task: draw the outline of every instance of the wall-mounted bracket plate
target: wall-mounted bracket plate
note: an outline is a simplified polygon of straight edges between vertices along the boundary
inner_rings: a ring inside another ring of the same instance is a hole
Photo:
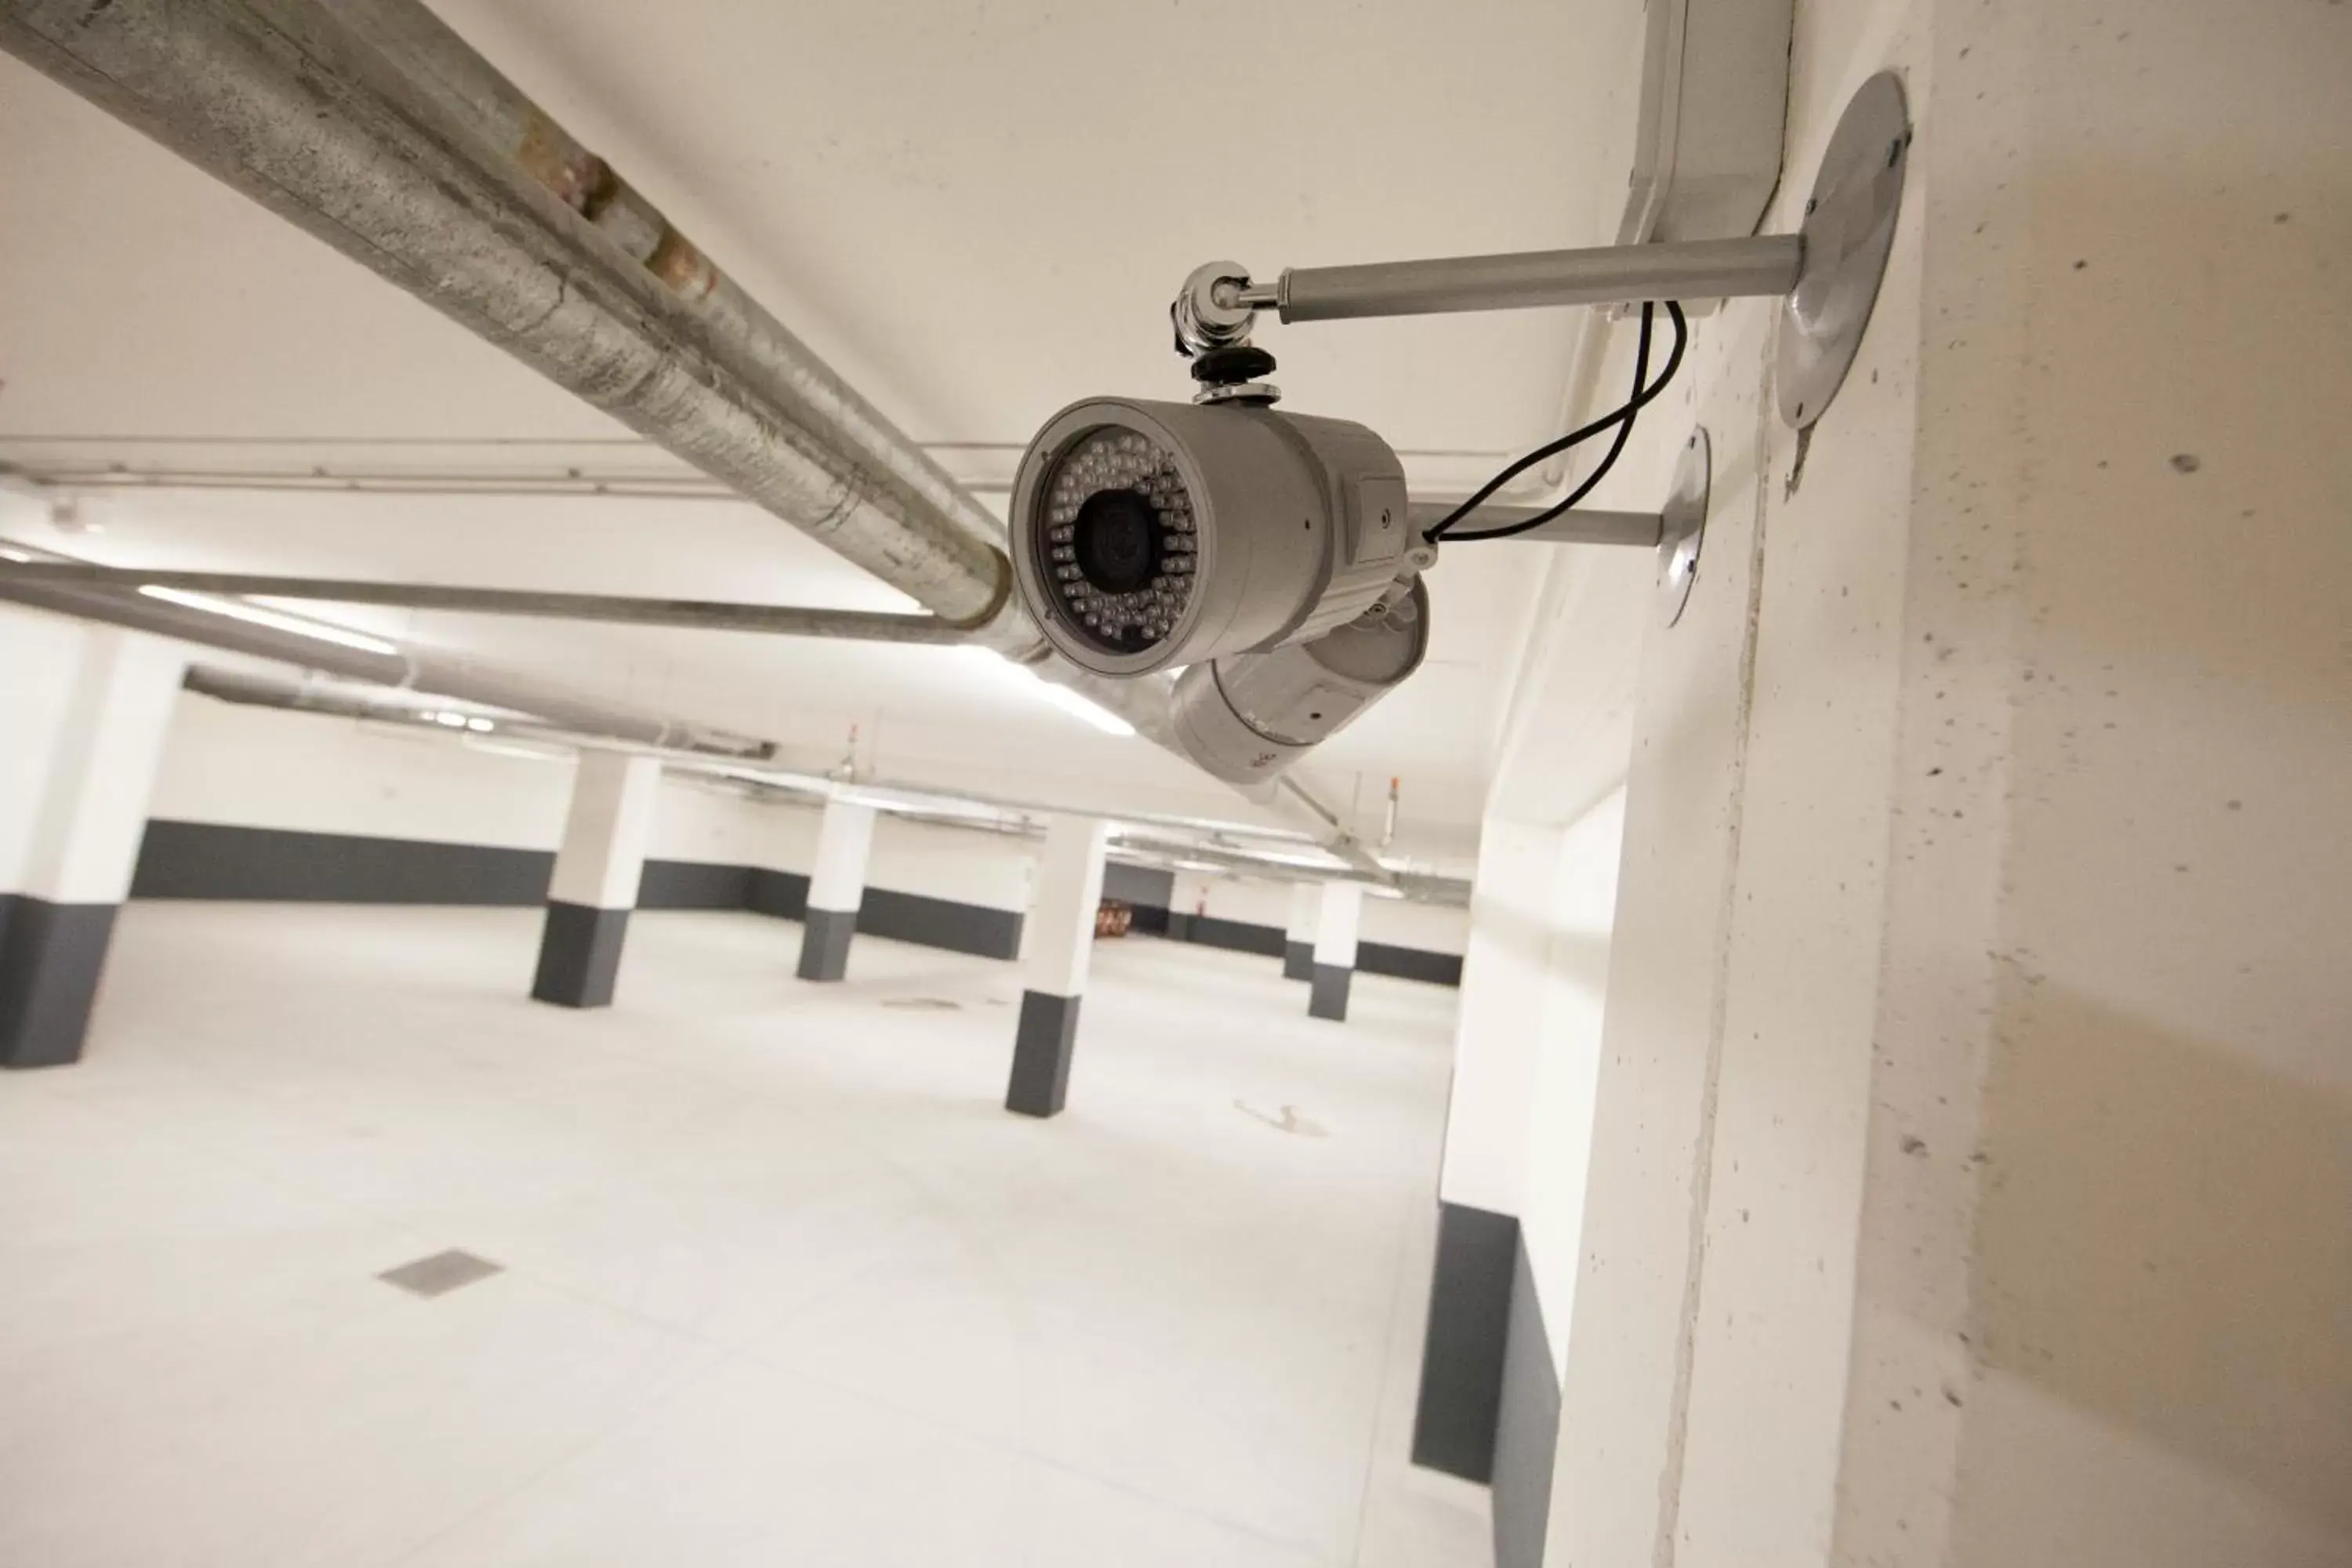
[[[1711,491],[1711,442],[1704,426],[1694,429],[1675,464],[1670,494],[1662,510],[1657,580],[1660,607],[1665,626],[1676,625],[1690,596],[1698,566]]]
[[[1858,351],[1877,296],[1891,247],[1905,181],[1911,134],[1902,83],[1893,72],[1871,77],[1849,101],[1824,153],[1801,228],[1806,250],[1797,286],[1784,301],[1775,382],[1780,416],[1790,426],[1802,430],[1819,419],[1835,396]]]

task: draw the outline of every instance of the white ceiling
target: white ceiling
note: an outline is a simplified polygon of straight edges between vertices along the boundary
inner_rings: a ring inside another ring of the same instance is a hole
[[[856,384],[966,478],[1001,480],[1030,432],[1059,405],[1096,392],[1182,396],[1164,304],[1192,265],[1228,254],[1255,268],[1591,242],[1609,198],[1586,155],[1595,73],[1578,19],[1631,3],[1096,5],[812,0],[776,8],[692,0],[655,8],[607,0],[448,0],[449,21],[627,175]],[[668,458],[444,320],[16,64],[0,58],[0,461],[118,462],[171,469],[679,472]],[[796,758],[836,760],[853,723],[882,772],[1007,791],[1072,778],[1151,809],[1235,815],[1232,796],[1148,747],[1097,735],[959,652],[337,608],[334,615],[783,741]],[[179,489],[91,492],[101,535],[36,542],[123,563],[892,607],[898,597],[764,513],[731,500],[373,496]],[[1369,422],[1403,453],[1418,487],[1457,490],[1550,429],[1566,376],[1570,318],[1547,312],[1269,331],[1291,406]],[[1404,778],[1406,847],[1457,856],[1475,830],[1546,548],[1507,547],[1451,553],[1433,573],[1434,648],[1422,673],[1318,755],[1304,777],[1372,814],[1391,773]]]

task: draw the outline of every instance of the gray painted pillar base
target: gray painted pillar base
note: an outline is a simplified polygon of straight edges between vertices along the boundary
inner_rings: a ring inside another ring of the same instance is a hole
[[[1317,963],[1312,965],[1310,1003],[1308,1012],[1311,1018],[1345,1022],[1353,968]]]
[[[0,1068],[19,1068],[68,1065],[79,1060],[118,907],[113,904],[62,904],[24,895],[0,895]]]
[[[1055,1116],[1064,1110],[1081,998],[1024,990],[1018,1023],[1015,1047],[1005,1105],[1008,1111],[1040,1118]]]
[[[1284,956],[1284,977],[1292,980],[1311,980],[1314,973],[1313,944],[1309,942],[1286,939]]]
[[[1442,1201],[1412,1449],[1412,1462],[1483,1484],[1492,1479],[1519,1230],[1517,1217]]]
[[[551,900],[547,905],[541,948],[531,994],[534,1000],[577,1008],[604,1007],[612,1002],[630,910],[604,909]]]
[[[806,981],[827,983],[844,980],[848,954],[857,919],[857,912],[809,908],[803,919],[803,939],[797,969],[798,978]]]
[[[1551,1347],[1523,1231],[1517,1236],[1491,1475],[1492,1527],[1496,1568],[1542,1568],[1562,1399]]]

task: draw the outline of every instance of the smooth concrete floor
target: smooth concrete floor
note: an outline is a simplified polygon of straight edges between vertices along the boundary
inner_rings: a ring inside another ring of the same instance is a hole
[[[0,1564],[15,1565],[1020,1564],[1445,1565],[1489,1563],[1486,1493],[1405,1462],[1427,1282],[1454,993],[1359,976],[1349,1024],[1315,1023],[1276,961],[1136,938],[1099,944],[1066,1115],[1042,1123],[1001,1110],[1020,984],[1014,966],[859,938],[844,985],[793,980],[798,926],[742,914],[638,914],[611,1010],[576,1014],[530,1002],[536,911],[137,903],[124,910],[84,1063],[0,1076]],[[379,1272],[456,1247],[504,1271],[430,1300],[379,1281]]]

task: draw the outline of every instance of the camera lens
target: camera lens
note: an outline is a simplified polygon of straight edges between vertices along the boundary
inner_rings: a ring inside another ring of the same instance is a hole
[[[1038,577],[1050,585],[1056,619],[1097,649],[1121,655],[1145,652],[1171,633],[1191,598],[1200,552],[1192,502],[1171,452],[1140,432],[1100,425],[1084,432],[1063,451],[1040,498],[1041,526],[1032,535]]]
[[[1090,497],[1080,508],[1076,518],[1074,543],[1076,562],[1085,579],[1097,589],[1108,594],[1125,594],[1142,589],[1154,574],[1160,560],[1159,518],[1148,497],[1133,489],[1103,490]]]

